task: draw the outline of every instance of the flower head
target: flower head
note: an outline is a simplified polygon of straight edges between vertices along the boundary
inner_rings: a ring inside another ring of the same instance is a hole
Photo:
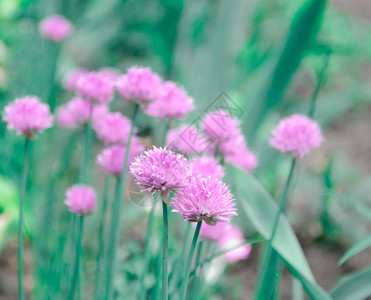
[[[181,119],[188,113],[194,109],[194,100],[188,96],[186,92],[182,87],[178,87],[174,82],[165,82],[162,86],[163,91],[161,96],[156,100],[150,103],[146,110],[149,115],[157,117],[163,119]]]
[[[81,68],[77,68],[79,69],[76,69],[67,74],[68,75],[64,78],[63,85],[66,89],[73,91],[77,89],[77,82],[84,76],[89,73],[89,71],[85,69]]]
[[[84,185],[75,185],[71,187],[66,191],[66,198],[65,203],[68,207],[71,212],[78,215],[84,215],[90,213],[95,210],[96,206],[96,195],[94,190],[92,187]]]
[[[137,184],[144,187],[143,191],[146,190],[153,193],[158,191],[163,192],[175,192],[179,189],[189,184],[189,179],[191,176],[191,171],[189,167],[189,163],[183,155],[175,153],[165,148],[160,148],[154,147],[153,149],[146,151],[136,158],[130,167],[130,173],[135,176]]]
[[[204,177],[199,176],[195,177],[192,177],[191,183],[182,188],[180,192],[176,194],[176,198],[172,200],[171,204],[174,212],[180,213],[182,217],[190,222],[198,222],[203,220],[210,225],[214,225],[218,222],[229,222],[232,216],[237,215],[234,200],[227,186],[218,179],[213,177]]]
[[[129,69],[126,74],[118,78],[116,84],[117,89],[122,98],[130,103],[138,102],[139,103],[148,103],[154,101],[161,95],[162,91],[162,81],[161,77],[156,74],[152,72],[150,68],[146,68],[134,66]]]
[[[218,240],[218,246],[223,250],[233,249],[224,254],[228,262],[232,263],[234,261],[247,259],[250,255],[252,247],[251,245],[247,244],[239,246],[238,245],[242,244],[246,241],[241,231],[237,226],[231,226]]]
[[[80,96],[81,96],[87,100],[91,101],[95,101],[100,104],[107,104],[111,99],[113,95],[114,91],[114,86],[112,82],[107,78],[107,76],[99,72],[89,72],[81,77],[77,82],[76,87]]]
[[[113,113],[108,113],[93,122],[93,127],[96,133],[98,138],[107,144],[123,143],[126,144],[129,136],[131,124],[130,120],[117,111]]]
[[[219,222],[214,225],[214,226],[206,224],[202,224],[200,231],[200,236],[205,239],[215,241],[217,241],[222,238],[222,236],[233,226],[229,223],[223,222]]]
[[[245,148],[241,148],[240,150],[225,156],[225,161],[236,165],[245,170],[249,172],[251,172],[257,167],[258,163],[257,159],[254,153],[250,152],[245,146]]]
[[[22,134],[29,138],[33,137],[34,132],[41,132],[45,129],[51,127],[53,122],[53,118],[50,113],[49,106],[46,104],[41,102],[40,99],[34,96],[27,96],[22,98],[18,98],[14,101],[6,106],[5,107],[3,113],[3,120],[8,123],[7,128],[16,130],[18,134]]]
[[[176,129],[169,130],[167,137],[167,144],[169,149],[175,150],[187,155],[194,153],[201,153],[205,147],[208,141],[197,129],[194,125],[184,124]]]
[[[41,21],[39,27],[41,34],[45,37],[56,42],[59,42],[65,39],[69,34],[71,30],[72,26],[69,20],[60,15],[50,15]]]
[[[290,152],[296,157],[303,157],[308,154],[311,149],[320,146],[324,140],[321,130],[318,124],[309,118],[303,115],[296,114],[286,118],[282,119],[278,126],[273,130],[270,145],[274,148],[284,153],[288,153]]]
[[[192,171],[192,175],[195,176],[201,175],[202,177],[212,176],[221,180],[224,175],[224,171],[223,168],[217,161],[214,157],[210,156],[199,156],[201,157],[196,157],[191,160],[190,162],[190,166]]]
[[[61,106],[57,109],[56,114],[57,123],[62,127],[68,128],[72,128],[76,126],[76,122],[71,113],[71,112],[67,106],[63,105],[64,106]]]
[[[125,155],[127,149],[128,148],[124,145],[117,144],[119,145],[114,145],[104,149],[97,157],[97,164],[101,166],[106,172],[117,176],[121,176]],[[133,136],[131,146],[130,148],[129,163],[133,160],[135,156],[139,155],[140,153],[144,151],[144,145],[140,144],[136,136]]]
[[[203,128],[204,132],[209,139],[214,141],[220,142],[236,137],[240,132],[239,128],[240,122],[236,119],[230,116],[228,112],[221,110],[212,113],[208,113],[204,118],[201,123],[201,127]]]

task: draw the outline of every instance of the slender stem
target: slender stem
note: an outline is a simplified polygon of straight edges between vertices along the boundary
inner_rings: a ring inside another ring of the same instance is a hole
[[[121,176],[118,178],[114,202],[112,208],[111,225],[109,237],[108,252],[109,253],[107,265],[107,271],[106,294],[105,299],[110,300],[112,297],[113,292],[112,291],[113,280],[114,268],[116,261],[116,253],[120,235],[120,222],[122,201],[126,183],[125,179],[128,166],[128,162],[130,150],[131,142],[134,130],[136,117],[139,109],[139,105],[135,104],[131,122],[131,127],[126,148],[124,161]]]
[[[98,235],[99,239],[98,247],[98,251],[96,259],[96,271],[95,275],[94,298],[96,300],[100,299],[100,288],[102,285],[101,283],[102,263],[101,259],[105,252],[104,231],[104,226],[106,222],[106,216],[107,212],[108,202],[109,180],[110,178],[107,174],[105,177],[103,196],[102,201],[102,206],[100,212],[99,231]]]
[[[168,298],[168,211],[167,202],[169,197],[169,193],[166,193],[162,195],[163,220],[163,231],[162,264],[162,298],[163,300],[167,300]]]
[[[80,263],[82,252],[82,247],[83,225],[83,216],[77,216],[76,222],[77,222],[78,231],[78,235],[76,243],[76,255],[74,269],[71,286],[69,293],[68,300],[73,300],[75,295],[75,289],[77,285],[78,293],[78,299],[81,299],[81,292],[80,294],[81,288],[80,267]]]
[[[192,292],[192,299],[198,299],[198,295],[200,284],[200,280],[201,270],[202,268],[200,264],[201,257],[204,243],[206,242],[204,241],[200,241],[198,245],[196,256],[194,271],[195,273],[195,277]]]
[[[79,182],[83,184],[86,180],[87,168],[88,156],[88,152],[90,148],[90,143],[92,131],[91,128],[91,121],[93,108],[93,104],[91,104],[88,121],[85,128],[85,140],[84,144],[82,148],[81,162],[81,166],[79,174]]]
[[[202,221],[199,221],[197,224],[193,238],[191,246],[189,253],[186,269],[181,289],[181,299],[184,300],[186,296],[188,281],[190,275],[190,271],[193,257],[198,238],[202,223]]]
[[[20,188],[21,192],[19,212],[18,235],[18,292],[20,300],[24,300],[25,296],[23,280],[24,272],[23,252],[24,242],[23,233],[24,211],[25,197],[26,191],[27,177],[28,167],[29,145],[29,139],[25,137],[24,150],[24,160]]]

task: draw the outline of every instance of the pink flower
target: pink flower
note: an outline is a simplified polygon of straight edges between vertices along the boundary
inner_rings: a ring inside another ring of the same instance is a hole
[[[98,138],[102,141],[107,144],[121,143],[126,144],[127,140],[129,136],[131,124],[130,120],[117,111],[113,113],[108,113],[99,119],[98,119],[93,123],[93,127],[96,133]]]
[[[236,249],[231,250],[224,254],[228,262],[234,262],[234,261],[247,259],[250,255],[252,247],[248,244],[237,246],[245,242],[245,239],[240,229],[235,226],[231,226],[218,240],[218,244],[221,249],[224,250],[235,248]]]
[[[15,129],[19,135],[24,135],[28,138],[32,138],[35,132],[41,132],[45,129],[51,127],[53,122],[53,118],[50,113],[49,107],[47,104],[40,102],[40,99],[34,96],[28,96],[16,99],[11,103],[5,106],[3,113],[3,120],[8,123],[7,128],[10,129]]]
[[[130,103],[138,102],[139,103],[148,103],[154,101],[161,95],[162,91],[162,81],[161,77],[156,74],[152,72],[150,68],[146,68],[134,66],[129,69],[126,74],[118,78],[116,85],[118,92],[122,98]]]
[[[80,79],[83,76],[89,73],[89,71],[85,69],[81,68],[78,68],[69,73],[65,78],[63,84],[64,87],[69,90],[74,91],[77,89],[77,83]]]
[[[225,156],[225,161],[236,165],[245,170],[249,172],[251,172],[257,167],[258,163],[257,159],[254,153],[250,152],[246,147],[242,148],[234,153],[229,154]]]
[[[65,39],[69,34],[71,30],[72,26],[69,20],[60,15],[50,15],[44,19],[40,22],[39,27],[41,34],[45,37],[56,42],[59,42]]]
[[[205,239],[216,241],[217,241],[223,237],[228,231],[233,226],[229,223],[221,222],[217,222],[214,226],[206,224],[202,224],[200,231],[200,236]]]
[[[94,190],[92,187],[84,185],[74,185],[66,191],[66,198],[65,203],[68,207],[71,212],[78,215],[84,215],[90,213],[95,210],[96,206],[96,195]]]
[[[176,129],[169,130],[167,137],[167,144],[169,149],[175,150],[187,155],[194,153],[201,153],[205,149],[209,142],[197,129],[197,128],[191,125],[187,124],[183,124],[183,125]]]
[[[97,157],[97,164],[101,166],[106,172],[117,176],[121,175],[124,162],[125,155],[127,147],[124,145],[114,145],[104,149]],[[129,159],[129,164],[133,160],[135,156],[139,155],[140,153],[144,151],[144,146],[138,142],[137,137],[133,136],[132,143],[131,143]]]
[[[224,171],[223,168],[217,161],[214,157],[210,156],[200,156],[202,157],[197,157],[193,158],[190,162],[190,166],[192,171],[192,175],[195,176],[201,175],[202,177],[212,176],[221,180],[224,175]]]
[[[163,119],[181,119],[188,113],[194,109],[194,100],[188,96],[186,92],[182,87],[178,87],[174,82],[165,82],[162,87],[163,89],[163,94],[156,100],[150,103],[146,110],[149,115],[157,117]]]
[[[176,194],[176,198],[171,201],[171,205],[174,209],[172,211],[180,213],[182,217],[190,222],[198,222],[203,220],[210,225],[214,225],[218,222],[230,222],[230,218],[234,215],[237,215],[234,200],[227,186],[218,179],[213,177],[206,177],[196,176],[198,177],[193,177],[190,183],[182,188],[180,192]]]
[[[208,113],[204,118],[201,123],[201,127],[203,128],[205,134],[210,140],[214,140],[220,142],[233,138],[239,135],[240,133],[239,127],[240,123],[237,119],[231,117],[227,112],[222,110],[217,111],[212,113]]]
[[[113,95],[114,91],[114,86],[112,82],[107,78],[107,76],[98,72],[89,72],[81,77],[77,82],[77,88],[79,95],[87,100],[91,101],[95,101],[100,104],[107,104],[111,99]]]
[[[162,192],[166,191],[175,192],[180,188],[189,184],[189,179],[191,176],[191,171],[189,167],[189,163],[183,155],[175,153],[165,148],[158,148],[154,146],[153,149],[146,151],[136,158],[130,167],[130,173],[133,174],[136,179],[136,183],[144,187],[143,191],[147,190],[150,192],[154,193],[158,191]]]
[[[92,106],[93,105],[92,112],[92,122],[94,123],[104,117],[107,113],[107,106],[103,105],[94,105],[92,103],[79,97],[75,97],[69,101],[66,105],[59,107],[57,115],[59,124],[63,127],[74,127],[80,124],[84,124],[88,122],[89,118],[90,111]]]
[[[288,153],[291,152],[296,157],[303,157],[308,154],[311,149],[320,146],[324,140],[321,130],[318,124],[306,116],[298,114],[282,119],[278,126],[273,130],[270,145],[274,148],[284,153]]]

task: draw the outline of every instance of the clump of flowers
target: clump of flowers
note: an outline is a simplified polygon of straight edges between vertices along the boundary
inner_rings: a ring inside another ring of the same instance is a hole
[[[165,82],[162,86],[162,92],[160,97],[156,100],[150,103],[146,110],[149,115],[163,119],[171,120],[172,119],[181,119],[187,114],[194,109],[194,102],[193,98],[189,97],[186,92],[182,87],[178,87],[176,83],[172,82]]]
[[[118,92],[122,98],[131,104],[135,102],[139,104],[147,104],[158,99],[162,92],[162,80],[160,76],[152,72],[150,68],[147,68],[134,66],[129,69],[125,75],[123,75],[117,79],[116,86]]]
[[[41,132],[45,129],[51,127],[53,122],[53,118],[50,112],[49,106],[46,104],[41,102],[40,99],[34,96],[27,96],[22,98],[18,98],[14,101],[6,106],[5,107],[3,113],[3,120],[8,123],[7,128],[16,130],[18,135],[24,135],[28,138],[32,138],[35,132]]]
[[[224,176],[224,172],[223,168],[217,161],[214,157],[210,156],[199,156],[201,157],[197,157],[193,158],[190,162],[190,165],[192,173],[193,176],[197,176],[199,175],[204,177],[211,176],[220,179]]]
[[[71,187],[66,191],[66,198],[65,203],[71,212],[77,215],[84,215],[90,213],[94,211],[96,207],[96,195],[94,190],[92,187],[84,185],[75,185]]]
[[[184,124],[178,128],[170,130],[167,135],[167,139],[166,142],[169,148],[180,152],[187,155],[194,153],[201,153],[207,146],[209,142],[197,129],[194,125]]]
[[[183,155],[174,153],[174,152],[165,148],[158,148],[154,146],[153,149],[148,150],[136,158],[130,167],[130,173],[133,174],[136,180],[137,184],[144,187],[143,191],[146,190],[153,193],[158,192],[175,192],[189,184],[189,180],[191,176],[191,172],[188,161]]]
[[[127,147],[125,145],[117,144],[118,145],[113,145],[109,147],[102,150],[102,152],[98,154],[96,162],[99,165],[108,173],[112,174],[116,176],[120,176],[122,172],[123,165],[126,151],[127,151]],[[129,164],[134,158],[134,157],[138,155],[144,151],[144,146],[139,142],[137,137],[133,136],[130,149]]]
[[[320,146],[324,140],[320,127],[316,122],[303,115],[296,114],[286,118],[282,119],[276,128],[272,131],[272,137],[270,141],[270,145],[283,153],[292,153],[294,157],[303,157],[308,154],[310,150]]]
[[[108,79],[106,75],[102,74],[99,72],[90,72],[82,76],[77,82],[76,87],[79,95],[87,100],[96,102],[100,104],[107,104],[111,99],[113,95],[114,91],[114,86],[112,82]]]
[[[210,225],[214,225],[218,222],[229,222],[232,215],[237,215],[234,200],[227,186],[217,178],[211,177],[204,177],[198,176],[192,178],[191,182],[180,191],[172,201],[171,204],[173,208],[173,212],[179,213],[186,220],[190,222],[195,222],[204,221]]]
[[[131,124],[130,120],[117,111],[113,113],[108,113],[104,115],[100,118],[94,119],[93,126],[98,138],[106,144],[122,143],[126,144],[129,136]]]
[[[63,40],[69,35],[72,28],[72,26],[69,20],[68,20],[64,17],[60,15],[50,15],[41,21],[39,25],[39,29],[42,35],[47,38],[56,42],[59,42]]]

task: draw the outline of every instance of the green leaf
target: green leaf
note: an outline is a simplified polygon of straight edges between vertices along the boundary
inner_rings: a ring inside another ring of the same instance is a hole
[[[322,21],[326,0],[312,0],[306,1],[296,14],[292,22],[290,32],[276,63],[272,69],[270,74],[262,85],[260,89],[253,98],[248,108],[244,124],[244,131],[251,140],[260,124],[269,110],[277,106],[281,101],[283,93],[299,65],[307,49],[318,33]]]
[[[248,219],[263,237],[269,239],[274,225],[274,220],[278,210],[277,204],[257,179],[251,174],[231,165],[227,165],[228,172],[232,175],[229,182],[231,189],[237,200],[238,214],[237,221],[241,224],[246,223]],[[304,288],[312,299],[331,299],[316,282],[293,230],[285,216],[281,215],[276,234],[272,245],[293,275],[298,278],[302,283]]]
[[[338,263],[339,267],[340,266],[349,259],[355,255],[359,253],[367,248],[371,246],[371,235],[367,237],[354,245],[345,252],[345,253],[340,259]]]
[[[371,295],[371,268],[367,268],[367,269],[344,276],[335,286],[330,292],[330,295],[336,300],[361,300],[365,299]]]

